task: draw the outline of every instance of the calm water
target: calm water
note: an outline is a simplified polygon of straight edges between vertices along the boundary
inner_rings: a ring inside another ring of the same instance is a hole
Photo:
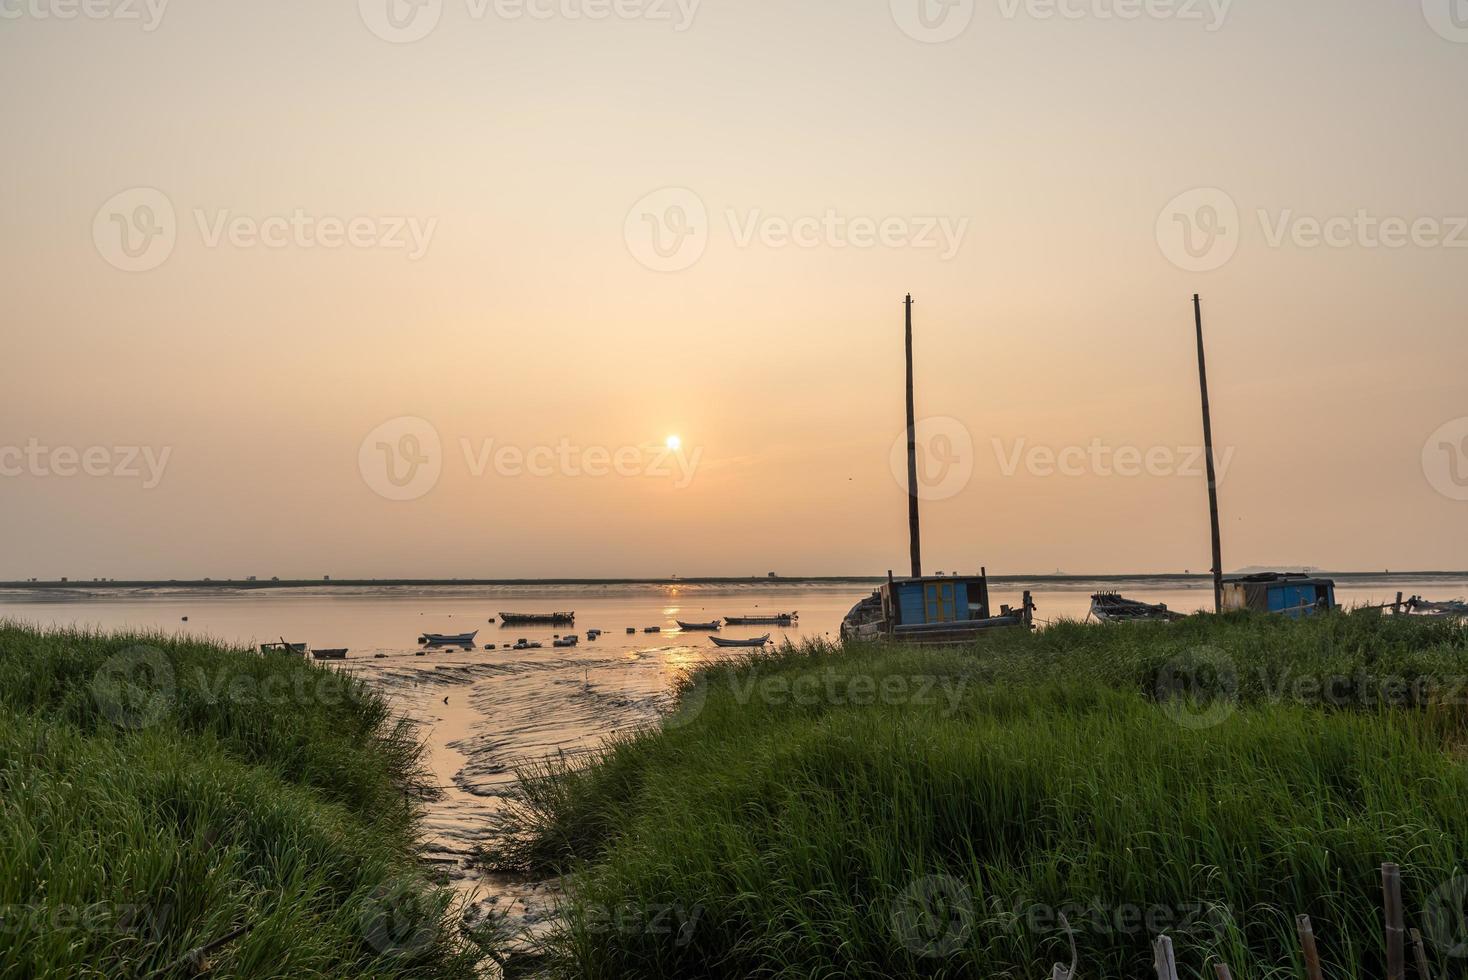
[[[511,786],[517,762],[592,748],[606,735],[654,721],[678,675],[702,660],[742,653],[715,649],[704,633],[681,633],[673,622],[799,611],[799,626],[726,628],[722,636],[834,637],[844,613],[872,589],[865,583],[809,585],[785,584],[648,586],[387,587],[260,590],[184,589],[89,593],[84,583],[68,594],[0,591],[0,617],[43,626],[68,625],[187,633],[252,645],[282,639],[351,650],[342,667],[379,685],[421,728],[430,748],[429,762],[443,793],[426,814],[431,856],[465,888],[531,926],[543,918],[551,895],[534,883],[483,880],[464,865]],[[1040,621],[1086,617],[1091,592],[1103,587],[1186,612],[1211,604],[1210,585],[1074,581],[991,583],[991,602],[1018,605],[1022,589],[1034,591]],[[1398,590],[1438,600],[1468,595],[1468,576],[1412,577],[1341,580],[1337,598],[1346,605],[1390,602]],[[575,610],[577,633],[600,627],[604,636],[569,649],[551,648],[551,638],[570,627],[502,627],[487,620],[502,611],[532,612]],[[479,629],[475,650],[439,649],[418,657],[417,637],[424,632],[461,633]],[[486,643],[501,647],[522,637],[546,644],[540,651],[484,650]],[[643,633],[647,626],[662,626],[660,634]]]

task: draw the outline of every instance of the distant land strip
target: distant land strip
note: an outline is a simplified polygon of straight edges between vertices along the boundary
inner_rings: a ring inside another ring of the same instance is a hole
[[[457,578],[431,579],[202,579],[92,580],[88,579],[0,582],[0,590],[146,589],[187,588],[251,591],[308,588],[397,587],[412,588],[442,587],[579,586],[591,587],[633,585],[660,586],[777,584],[781,585],[870,584],[886,581],[886,575],[874,576],[742,576],[642,578],[531,578],[503,579]],[[991,583],[1069,583],[1084,582],[1171,583],[1208,583],[1212,577],[1207,573],[1049,574],[989,575]],[[1343,580],[1424,579],[1447,577],[1468,577],[1468,571],[1362,571],[1340,572],[1311,570],[1310,574]]]

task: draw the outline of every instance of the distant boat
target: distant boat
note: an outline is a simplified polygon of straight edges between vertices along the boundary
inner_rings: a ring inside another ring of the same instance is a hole
[[[1101,592],[1093,595],[1090,612],[1099,622],[1173,621],[1185,618],[1182,614],[1169,610],[1165,604],[1150,604],[1126,598],[1115,592]]]
[[[675,620],[680,628],[685,631],[717,631],[722,627],[718,619],[704,623],[692,623]]]
[[[574,623],[576,613],[571,612],[531,613],[522,613],[500,612],[499,617],[502,625],[508,626],[515,625],[570,625]]]
[[[793,612],[762,616],[726,616],[724,621],[726,625],[776,625],[789,626],[798,620],[798,612]]]
[[[766,634],[762,636],[749,639],[734,639],[715,636],[708,637],[717,647],[762,647],[770,642],[770,635]]]
[[[326,649],[314,649],[310,652],[313,658],[319,660],[341,660],[346,658],[348,652],[348,648],[328,648]]]
[[[301,655],[306,655],[308,643],[295,643],[277,642],[260,644],[260,651],[265,654],[274,653],[289,653]]]
[[[474,645],[478,630],[472,632],[453,635],[447,634],[425,633],[420,638],[420,643],[432,646],[453,645]]]

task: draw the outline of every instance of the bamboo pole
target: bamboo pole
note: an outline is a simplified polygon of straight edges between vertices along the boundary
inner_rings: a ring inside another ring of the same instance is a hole
[[[1401,890],[1400,869],[1395,863],[1384,863],[1381,868],[1384,908],[1384,920],[1386,943],[1387,980],[1405,980],[1404,920]]]
[[[921,576],[921,551],[920,547],[918,482],[916,456],[912,311],[913,301],[910,292],[905,299],[906,378],[907,461],[909,504],[909,521],[911,572],[914,579]]]
[[[1200,296],[1196,293],[1193,298],[1194,305],[1203,424],[1211,526],[1212,566],[1216,614],[1222,612],[1223,598],[1221,543],[1216,471],[1214,459],[1210,401],[1208,389]]]
[[[1421,980],[1431,980],[1431,972],[1424,943],[1420,931],[1414,927],[1409,932],[1413,945],[1414,955],[1417,971]]]
[[[1162,934],[1156,941],[1154,947],[1154,964],[1158,980],[1178,980],[1171,937]]]
[[[1316,941],[1311,921],[1308,915],[1301,914],[1296,917],[1297,930],[1305,960],[1307,980],[1324,980]]]

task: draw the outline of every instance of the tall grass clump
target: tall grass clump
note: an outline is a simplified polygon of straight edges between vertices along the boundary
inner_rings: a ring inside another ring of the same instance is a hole
[[[421,798],[420,746],[379,695],[345,676],[294,657],[266,657],[197,640],[73,631],[42,632],[16,624],[0,624],[0,977],[473,977],[482,953],[457,924],[454,902],[418,870],[415,800]]]
[[[1243,616],[1114,627],[1066,624],[1032,635],[995,636],[969,650],[815,644],[701,669],[682,687],[678,709],[659,729],[619,737],[589,766],[548,765],[522,774],[522,796],[494,862],[569,876],[559,926],[545,943],[554,971],[582,977],[1041,977],[1077,950],[1083,977],[1152,976],[1150,943],[1161,932],[1175,937],[1181,976],[1210,978],[1221,960],[1241,979],[1301,976],[1294,916],[1311,915],[1330,977],[1383,976],[1379,865],[1388,860],[1404,866],[1408,915],[1425,932],[1440,976],[1467,939],[1456,902],[1468,892],[1461,861],[1468,840],[1468,769],[1461,759],[1464,707],[1455,679],[1468,676],[1468,635],[1461,628],[1352,615],[1301,621]]]

